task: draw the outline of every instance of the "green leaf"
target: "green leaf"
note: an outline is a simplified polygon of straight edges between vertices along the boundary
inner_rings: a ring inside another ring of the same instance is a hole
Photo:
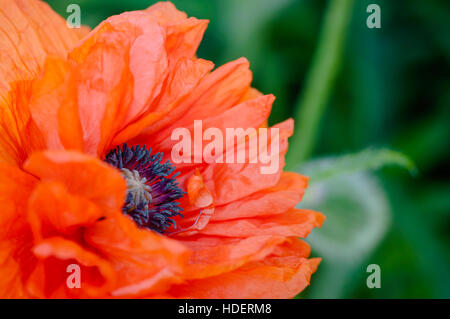
[[[409,170],[412,175],[417,174],[417,169],[413,161],[403,154],[399,152],[388,149],[367,149],[360,152],[337,157],[333,157],[329,158],[325,161],[311,161],[302,165],[296,170],[310,177],[311,183],[327,179],[336,176],[360,172],[377,169],[389,165],[395,165]]]

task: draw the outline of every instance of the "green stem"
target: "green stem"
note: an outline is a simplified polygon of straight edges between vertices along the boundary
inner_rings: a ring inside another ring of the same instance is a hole
[[[290,167],[302,162],[310,156],[313,150],[313,146],[316,140],[319,123],[332,88],[339,66],[347,28],[351,15],[354,0],[330,0],[324,19],[324,24],[320,34],[318,46],[314,55],[312,64],[308,74],[303,92],[296,104],[295,118],[296,122],[294,134],[290,141],[290,145],[287,160]]]

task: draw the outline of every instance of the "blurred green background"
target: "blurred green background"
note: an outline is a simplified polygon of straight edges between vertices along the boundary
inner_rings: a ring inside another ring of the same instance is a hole
[[[289,152],[288,167],[314,177],[301,206],[322,210],[328,217],[322,229],[313,231],[307,241],[311,243],[314,256],[322,256],[323,260],[309,287],[299,298],[450,298],[450,35],[450,2],[446,0],[422,1],[352,0],[173,0],[174,4],[189,15],[211,20],[198,53],[199,57],[211,60],[219,65],[242,56],[249,58],[254,76],[253,86],[265,93],[274,93],[277,97],[270,120],[272,124],[293,116],[298,124]],[[70,14],[65,11],[68,4],[75,3],[81,6],[81,23],[93,27],[109,16],[126,11],[144,9],[156,1],[149,0],[47,0],[49,4],[65,18]],[[366,7],[373,2],[381,7],[381,29],[368,29]],[[369,289],[366,284],[368,264],[378,264],[381,269],[381,288]],[[386,148],[399,151],[411,159],[418,168],[418,174],[411,174],[401,166],[407,166],[399,154],[384,150]],[[354,154],[342,158],[336,157],[343,154]]]

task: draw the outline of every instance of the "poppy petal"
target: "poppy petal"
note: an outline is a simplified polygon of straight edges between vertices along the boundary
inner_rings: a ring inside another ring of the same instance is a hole
[[[69,125],[59,125],[58,120],[58,115],[60,106],[65,105],[74,104],[74,97],[67,86],[67,78],[69,74],[71,66],[64,60],[56,58],[48,58],[44,64],[43,71],[40,77],[35,79],[32,84],[32,90],[29,105],[30,111],[36,124],[45,138],[46,149],[59,149],[64,148],[58,133],[59,129],[62,136],[65,135],[65,130],[72,130],[80,127],[79,122],[76,116]],[[75,141],[80,139],[75,137]],[[72,146],[76,143],[72,141]]]
[[[249,63],[244,57],[235,61],[226,64],[218,68],[203,78],[199,83],[181,103],[174,111],[172,115],[173,116],[169,126],[156,132],[152,137],[154,144],[159,144],[166,140],[170,139],[173,129],[180,127],[186,127],[192,125],[195,120],[201,120],[221,113],[238,103],[250,87],[252,75],[249,69]]]
[[[221,142],[224,147],[229,143],[235,143],[235,141],[226,139],[226,132],[228,128],[239,128],[245,130],[252,128],[256,129],[265,122],[269,115],[274,98],[274,95],[266,95],[251,100],[245,101],[230,108],[222,113],[216,115],[202,120],[202,138],[204,133],[204,132],[210,128],[221,131],[224,138]],[[170,153],[173,147],[177,142],[176,140],[168,139],[157,145],[159,150]],[[211,161],[219,162],[216,158],[221,157],[221,162],[225,161],[223,149],[222,152],[214,155],[215,159],[208,159]],[[190,131],[191,136],[194,136],[194,121],[183,127]],[[178,168],[185,169],[189,167],[194,167],[200,165],[195,163],[183,164],[178,165]],[[209,143],[204,141],[200,150],[199,148],[200,157],[202,157],[205,149]],[[194,152],[190,157],[195,158],[196,154]]]
[[[275,172],[271,174],[262,174],[262,167],[268,166],[255,158],[256,163],[251,163],[251,158],[243,163],[234,163],[225,165],[218,163],[214,163],[209,165],[201,172],[205,181],[205,184],[214,196],[216,205],[222,205],[239,199],[266,188],[273,187],[278,183],[284,164],[284,155],[287,150],[287,139],[292,133],[293,127],[293,122],[288,120],[273,127],[279,129],[278,134],[277,131],[273,139],[267,139],[267,149],[271,148],[272,142],[278,145],[276,152],[272,152],[268,155],[271,162],[278,163],[278,167],[275,167]],[[244,152],[260,158],[261,154],[261,149],[248,150],[247,144],[245,140],[238,143],[233,150],[226,149],[226,152],[237,154],[239,152]],[[262,139],[261,131],[258,136],[250,137],[256,139]],[[254,143],[255,148],[259,143]]]
[[[49,182],[43,181],[35,189],[29,200],[28,207],[28,220],[34,235],[35,240],[39,241],[46,237],[54,235],[63,234],[69,235],[74,233],[81,227],[88,227],[104,216],[102,211],[91,201],[80,196],[74,195],[69,193],[65,185],[59,182]]]
[[[225,239],[216,237],[202,236],[193,236],[182,241],[192,250],[192,254],[189,263],[188,269],[185,276],[190,279],[196,279],[209,277],[233,270],[249,262],[263,259],[272,252],[280,244],[287,239],[281,236],[257,236],[240,239],[236,238],[230,239]]]
[[[25,287],[23,283],[23,270],[17,258],[15,258],[16,254],[15,249],[16,249],[15,245],[8,241],[0,241],[0,275],[2,279],[0,282],[0,295],[3,298],[26,298],[28,295],[26,291]]]
[[[265,217],[241,219],[219,222],[210,222],[205,228],[201,230],[201,233],[209,235],[231,237],[246,237],[260,235],[279,235],[288,237],[292,236],[299,237],[306,237],[314,227],[320,227],[325,219],[323,215],[317,212],[310,210],[292,209],[284,213]]]
[[[156,105],[149,109],[147,113],[123,129],[115,138],[113,142],[114,145],[125,142],[140,134],[131,144],[149,144],[149,140],[153,146],[155,144],[151,135],[172,122],[177,108],[186,96],[213,67],[212,62],[200,59],[180,59],[174,71],[169,73],[168,77],[162,89],[161,98],[156,101]]]
[[[29,107],[29,102],[28,98],[32,91],[30,83],[25,81],[11,83],[11,90],[8,92],[6,102],[0,106],[0,162],[2,162],[21,167],[23,163],[30,154],[45,147],[45,139],[32,117]]]
[[[194,57],[208,24],[209,20],[200,20],[192,17],[188,18],[186,14],[177,10],[173,4],[169,2],[159,2],[145,10],[157,20],[159,24],[165,28],[167,36],[166,43],[166,50],[169,57],[169,61],[172,69],[178,61],[183,58],[190,58]]]
[[[25,170],[38,177],[43,181],[52,181],[59,182],[66,185],[68,191],[72,194],[80,196],[89,200],[96,204],[107,216],[109,211],[115,211],[121,209],[125,199],[126,189],[126,183],[120,172],[107,164],[93,157],[74,151],[45,151],[34,153],[27,161],[24,166]]]
[[[26,290],[24,284],[36,263],[35,258],[31,251],[32,241],[32,236],[26,221],[27,199],[38,182],[36,178],[22,171],[16,167],[7,165],[0,163],[0,206],[2,209],[0,216],[0,229],[2,229],[0,236],[0,276],[2,279],[0,282],[0,296],[12,298],[23,298],[27,296]]]
[[[64,291],[64,297],[75,297],[98,296],[102,295],[111,290],[115,286],[116,275],[110,263],[93,253],[88,251],[78,244],[72,241],[59,237],[53,237],[40,241],[33,249],[33,253],[40,259],[46,275],[42,276],[39,272],[43,269],[39,266],[31,276],[27,283],[27,289],[38,297],[62,297],[55,294],[55,291],[60,290]],[[67,281],[70,274],[70,265],[77,265],[80,269],[80,285],[81,291],[72,288],[67,285]],[[44,285],[39,282],[43,277],[46,281]]]
[[[57,14],[45,3],[41,1],[18,0],[0,1],[0,54],[2,62],[0,69],[0,103],[6,102],[5,95],[10,89],[10,83],[19,80],[29,79],[38,74],[45,60],[48,55],[56,55],[61,57],[65,57],[68,51],[74,47],[79,40],[82,34],[68,27],[65,20]]]
[[[98,223],[86,230],[85,239],[90,245],[100,252],[110,260],[118,273],[118,283],[113,295],[118,296],[142,295],[149,292],[164,292],[170,284],[181,281],[180,276],[184,269],[189,253],[188,249],[176,241],[160,235],[145,229],[139,229],[130,218],[119,213]]]
[[[79,46],[70,53],[70,58],[78,64],[77,80],[78,84],[78,104],[81,124],[83,128],[87,151],[92,154],[103,154],[105,148],[117,132],[146,112],[152,100],[156,98],[160,92],[167,73],[167,56],[164,45],[165,41],[165,33],[163,28],[158,25],[150,15],[143,12],[128,12],[108,19],[95,28],[90,34]]]
[[[307,185],[307,178],[298,174],[289,172],[283,172],[277,185],[273,187],[256,192],[248,196],[221,206],[216,206],[214,214],[211,219],[213,221],[221,221],[272,215],[283,213],[298,204],[301,200]],[[188,217],[185,221],[192,221],[193,217]]]
[[[27,205],[27,200],[38,182],[36,178],[24,172],[16,167],[0,163],[0,205],[1,209],[0,220],[0,228],[2,231],[0,235],[0,239],[20,238],[25,224]]]
[[[170,291],[172,295],[178,298],[209,298],[213,299],[230,298],[242,299],[247,298],[264,299],[287,298],[292,298],[309,285],[311,275],[315,272],[320,261],[320,258],[307,259],[301,255],[309,254],[309,249],[304,249],[299,251],[299,244],[293,241],[279,247],[276,253],[260,261],[251,262],[233,271],[213,277],[197,280],[188,281],[185,285],[174,286]]]

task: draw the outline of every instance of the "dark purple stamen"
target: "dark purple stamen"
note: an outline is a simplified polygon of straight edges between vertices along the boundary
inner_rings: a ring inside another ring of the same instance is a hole
[[[129,216],[141,227],[151,229],[160,233],[164,233],[172,224],[176,229],[176,223],[173,218],[177,216],[184,216],[180,213],[182,209],[176,200],[182,198],[185,193],[180,189],[175,178],[179,173],[172,174],[175,168],[170,161],[161,164],[163,153],[156,153],[151,156],[151,149],[146,149],[145,144],[143,147],[137,146],[129,147],[126,143],[108,153],[104,161],[121,170],[122,174],[127,181],[128,187],[126,202],[122,209],[123,213]]]

